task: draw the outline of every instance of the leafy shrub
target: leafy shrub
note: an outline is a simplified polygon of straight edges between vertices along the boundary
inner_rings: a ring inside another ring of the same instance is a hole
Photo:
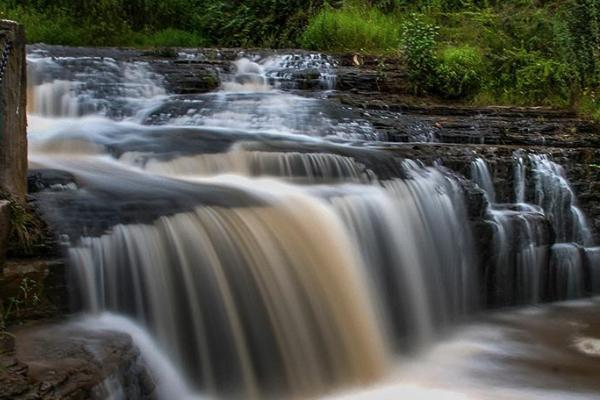
[[[203,33],[214,43],[226,46],[264,46],[279,47],[296,46],[298,40],[308,23],[309,17],[321,7],[323,0],[248,0],[218,1],[206,0],[203,7],[198,10]]]
[[[443,96],[449,98],[455,98],[470,97],[476,94],[481,87],[482,79],[482,74],[485,69],[483,63],[483,58],[478,49],[470,46],[463,46],[459,47],[449,47],[442,51],[436,70],[436,91]]]
[[[567,48],[565,52],[569,62],[575,66],[579,80],[580,88],[583,89],[589,85],[595,85],[599,84],[600,64],[597,59],[600,55],[600,5],[598,0],[570,0],[564,5],[559,17],[564,19],[568,27]]]
[[[571,82],[571,78],[573,75],[573,70],[563,63],[554,60],[542,59],[538,59],[516,71],[516,90],[523,99],[530,103],[544,104],[548,102],[566,105],[569,101]]]
[[[377,51],[389,51],[397,48],[400,40],[400,31],[398,23],[391,17],[385,15],[376,9],[356,7],[344,7],[338,10],[326,6],[315,17],[311,19],[307,28],[302,37],[301,42],[304,47],[317,50],[335,50],[339,51],[350,50]]]
[[[426,91],[434,85],[436,69],[438,62],[435,51],[437,45],[438,27],[425,21],[422,16],[412,14],[410,18],[403,23],[402,28],[402,32],[401,47],[408,71],[410,79],[417,91]]]
[[[553,59],[547,58],[538,52],[532,52],[522,49],[510,49],[499,55],[493,55],[491,71],[494,75],[488,84],[488,86],[498,99],[505,103],[526,104],[538,104],[564,106],[568,104],[571,96],[574,78],[576,74],[568,64]]]

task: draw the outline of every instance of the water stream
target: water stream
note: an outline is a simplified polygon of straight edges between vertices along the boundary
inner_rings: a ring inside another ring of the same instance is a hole
[[[219,91],[201,95],[171,96],[147,63],[94,57],[55,57],[37,50],[28,55],[30,167],[63,179],[36,195],[47,218],[60,233],[70,264],[73,307],[86,315],[87,325],[131,332],[158,379],[160,398],[210,397],[259,398],[347,396],[338,392],[357,387],[356,398],[399,398],[536,398],[526,384],[515,397],[486,395],[446,380],[439,386],[423,387],[423,370],[434,372],[430,355],[458,341],[474,359],[491,351],[481,344],[494,329],[510,336],[510,322],[486,321],[483,328],[463,326],[489,305],[529,304],[582,297],[600,289],[600,255],[562,170],[548,158],[534,155],[514,168],[518,180],[515,205],[497,205],[493,178],[484,159],[474,159],[471,179],[487,193],[489,221],[495,226],[493,259],[488,263],[491,273],[481,271],[461,179],[442,166],[425,166],[417,160],[402,160],[369,146],[382,140],[369,122],[322,96],[298,94],[296,77],[310,75],[318,90],[332,90],[335,80],[335,62],[318,55],[291,55],[255,60],[240,58]],[[519,346],[512,338],[500,341],[492,353]],[[456,362],[457,374],[467,376],[474,366]],[[526,198],[527,176],[535,185],[534,197]],[[482,290],[482,281],[494,286],[490,291]],[[548,239],[548,225],[558,240]],[[121,396],[115,382],[114,396]]]

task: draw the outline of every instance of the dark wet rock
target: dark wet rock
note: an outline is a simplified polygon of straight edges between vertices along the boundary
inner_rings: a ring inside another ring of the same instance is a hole
[[[429,141],[433,142],[502,145],[566,147],[600,147],[600,125],[591,121],[579,118],[571,111],[536,108],[502,107],[471,107],[456,105],[451,106],[407,103],[405,98],[396,96],[388,96],[375,93],[360,93],[350,94],[342,93],[335,96],[341,103],[352,108],[362,110],[362,116],[371,122],[387,141],[398,142]]]
[[[27,259],[19,260],[9,259],[6,264],[3,272],[0,276],[0,300],[4,305],[4,316],[7,323],[29,320],[36,320],[54,318],[65,314],[68,310],[68,293],[66,279],[65,263],[60,259],[49,260],[45,259]]]
[[[4,350],[0,355],[0,400],[49,399],[103,399],[108,397],[112,388],[118,387],[127,399],[152,399],[155,388],[153,379],[141,360],[139,352],[128,335],[109,331],[90,331],[70,325],[53,325],[39,326],[33,325],[18,328],[11,333],[13,340],[5,344]]]
[[[169,60],[151,63],[153,70],[165,77],[166,88],[169,92],[177,94],[194,94],[210,92],[218,88],[220,85],[219,71],[229,67],[226,65],[217,65],[213,64],[209,65],[202,63],[187,61],[174,61]]]
[[[28,193],[36,193],[45,190],[68,190],[68,188],[76,188],[77,186],[75,178],[73,175],[65,171],[49,169],[34,169],[28,171]]]

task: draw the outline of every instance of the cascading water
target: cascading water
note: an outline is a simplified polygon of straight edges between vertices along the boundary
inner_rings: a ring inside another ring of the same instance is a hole
[[[28,70],[28,114],[46,117],[79,117],[85,115],[104,115],[117,119],[131,116],[136,111],[149,106],[149,101],[155,101],[166,92],[160,83],[160,77],[150,71],[147,64],[143,62],[119,62],[111,58],[89,57],[78,58],[68,57],[49,57],[43,53],[34,53],[27,56]]]
[[[476,158],[471,164],[471,180],[483,189],[490,203],[496,203],[496,194],[492,179],[486,161],[480,158]]]
[[[575,242],[585,245],[591,244],[591,234],[584,216],[582,212],[575,204],[575,196],[566,178],[563,170],[561,166],[553,162],[546,155],[531,155],[531,161],[533,168],[533,172],[535,188],[535,203],[542,207],[552,222],[558,242]]]
[[[162,211],[163,215],[137,222],[139,212],[122,214],[131,223],[106,224],[98,236],[86,236],[80,225],[91,226],[82,214],[65,223],[72,245],[69,251],[82,308],[91,312],[112,311],[126,314],[146,325],[182,369],[192,385],[209,393],[259,397],[268,393],[317,394],[341,384],[363,384],[381,376],[389,361],[388,348],[407,349],[434,339],[442,327],[462,317],[477,304],[473,254],[459,185],[440,171],[408,163],[396,168],[407,180],[380,181],[376,173],[355,157],[324,152],[255,150],[251,142],[235,142],[250,135],[239,133],[221,151],[180,153],[184,148],[160,148],[152,143],[154,134],[174,129],[168,125],[160,130],[136,125],[137,115],[152,113],[139,102],[133,104],[128,122],[84,118],[53,126],[54,121],[38,118],[32,129],[32,164],[65,170],[76,176],[75,190],[54,191],[53,196],[96,198],[105,202],[124,201],[146,180],[171,187],[171,197],[187,193],[178,212],[173,208]],[[272,89],[261,66],[246,59],[238,61],[232,83],[224,85],[225,92],[265,92],[278,101],[290,95]],[[202,193],[210,186],[229,193],[243,192],[249,200],[239,199],[232,205],[214,198],[206,205],[202,197],[190,200],[190,190]],[[83,103],[76,90],[64,95],[76,104]],[[268,175],[304,186],[265,179]],[[111,161],[105,156],[107,149],[119,156]],[[444,220],[444,230],[435,225]],[[133,201],[142,197],[138,190]],[[85,196],[78,187],[84,184]],[[180,131],[192,135],[195,130]]]
[[[280,56],[260,61],[237,60],[234,73],[217,93],[170,97],[147,63],[104,58],[50,57],[46,54],[30,54],[30,91],[35,100],[30,109],[30,164],[63,178],[38,195],[47,219],[58,229],[70,260],[74,304],[88,316],[87,324],[125,331],[133,336],[158,379],[159,398],[186,398],[196,395],[231,398],[321,397],[340,387],[369,385],[389,375],[396,360],[415,356],[486,304],[482,284],[493,282],[493,304],[504,305],[583,296],[599,286],[598,248],[563,243],[552,245],[549,226],[566,231],[563,237],[589,244],[577,210],[572,193],[557,167],[548,158],[521,159],[515,205],[497,205],[493,180],[484,159],[472,164],[472,179],[488,193],[488,217],[495,227],[495,247],[486,277],[479,269],[461,177],[441,166],[427,167],[415,161],[398,159],[382,151],[351,145],[379,139],[372,128],[347,111],[316,98],[283,91],[295,79],[320,80],[320,89],[331,89],[335,63],[323,56]],[[526,178],[543,195],[528,199]],[[118,397],[120,384],[117,380],[106,387]],[[565,207],[573,211],[566,216],[556,211]],[[534,167],[526,177],[528,160]]]
[[[236,146],[225,153],[194,155],[196,156],[183,156],[172,160],[164,161],[153,159],[152,154],[134,153],[126,153],[119,157],[121,161],[134,165],[156,174],[178,176],[207,176],[223,174],[235,174],[245,176],[266,176],[279,177],[288,181],[312,183],[317,183],[342,181],[367,183],[376,180],[375,173],[350,157],[326,153],[276,152],[271,152],[246,150],[241,146]]]
[[[305,135],[315,137],[328,137],[346,140],[381,140],[381,136],[370,123],[366,121],[353,111],[343,107],[333,107],[323,99],[301,96],[281,89],[283,77],[273,78],[274,74],[281,73],[281,65],[286,65],[285,71],[299,71],[291,67],[295,65],[285,57],[275,57],[256,62],[244,57],[234,63],[233,73],[227,75],[221,91],[204,95],[172,98],[147,114],[144,120],[145,124],[162,125],[198,126],[260,134],[271,133],[276,134]],[[301,68],[308,62],[301,58],[297,62]]]
[[[266,74],[277,87],[290,89],[305,88],[316,88],[326,90],[331,90],[335,89],[336,81],[336,76],[335,71],[336,61],[327,56],[322,54],[288,54],[288,55],[268,57],[264,62]]]
[[[88,299],[91,311],[110,310],[126,312],[150,325],[162,344],[168,345],[178,361],[186,367],[192,381],[210,393],[223,393],[240,389],[243,398],[257,397],[264,390],[275,391],[285,389],[297,394],[318,393],[335,383],[366,383],[380,375],[385,361],[384,341],[362,275],[364,271],[339,220],[331,210],[317,200],[299,193],[291,193],[261,207],[227,208],[198,208],[193,212],[161,218],[152,225],[116,226],[109,235],[82,240],[81,246],[71,250],[71,258],[82,274],[80,286]],[[281,196],[277,191],[266,196]]]
[[[481,159],[473,160],[471,167],[471,178],[483,189],[490,204],[488,213],[494,227],[494,247],[493,256],[488,265],[488,283],[492,289],[490,303],[501,305],[524,304],[536,303],[544,299],[560,300],[576,298],[600,290],[600,286],[594,285],[583,286],[584,276],[583,246],[591,244],[591,235],[583,214],[575,204],[575,198],[560,166],[544,156],[530,155],[528,160],[531,165],[531,181],[534,185],[532,204],[527,203],[527,185],[526,162],[522,153],[518,152],[513,155],[514,164],[513,169],[514,189],[516,204],[496,204],[492,176],[485,161]],[[550,236],[556,237],[551,241]]]
[[[487,212],[493,227],[493,254],[486,267],[486,279],[491,289],[489,303],[497,305],[525,304],[536,303],[542,300],[545,270],[543,266],[547,264],[548,236],[542,211],[538,208],[524,203],[509,205],[496,203],[496,194],[491,173],[485,160],[478,158],[471,163],[471,177],[474,182],[483,189],[489,204]]]

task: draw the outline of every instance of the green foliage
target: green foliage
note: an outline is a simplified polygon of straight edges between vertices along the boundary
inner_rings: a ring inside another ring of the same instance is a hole
[[[197,33],[172,28],[168,28],[151,34],[139,35],[136,44],[145,47],[156,47],[160,48],[173,47],[203,47],[209,44],[207,39]]]
[[[568,59],[576,68],[581,89],[591,84],[598,84],[599,74],[599,63],[598,63],[600,40],[600,1],[596,0],[572,0],[562,7],[561,16],[564,16],[567,28],[564,33],[565,37],[563,39],[564,53]]]
[[[600,122],[600,95],[594,91],[585,91],[579,100],[579,103],[577,109],[582,113],[592,118],[595,122]]]
[[[323,0],[0,0],[0,10],[2,14],[23,21],[28,31],[34,31],[30,36],[30,42],[39,41],[72,45],[84,44],[89,45],[151,46],[162,43],[182,47],[201,43],[218,44],[222,46],[269,46],[273,47],[296,46],[311,16],[315,14],[323,4]]]
[[[87,35],[82,28],[76,27],[71,17],[70,17],[60,9],[56,10],[51,14],[39,12],[35,10],[18,7],[12,9],[8,9],[0,7],[0,17],[19,21],[25,25],[27,39],[29,43],[44,42],[50,44],[60,44],[76,46],[86,44]]]
[[[400,27],[394,18],[385,15],[376,9],[348,6],[337,10],[326,6],[311,20],[302,37],[301,43],[306,48],[318,50],[334,50],[338,51],[359,50],[374,52],[385,52],[397,48],[400,42]]]
[[[31,210],[25,207],[18,202],[14,201],[10,201],[9,205],[11,222],[11,228],[9,240],[9,251],[20,254],[31,254],[36,246],[42,244],[46,238],[45,233],[45,228],[41,219]],[[11,199],[5,194],[0,192],[0,199]]]
[[[6,308],[4,311],[3,319],[7,320],[11,318],[20,318],[20,313],[22,308],[30,308],[39,305],[41,302],[42,285],[40,285],[34,280],[28,277],[25,277],[21,279],[18,289],[18,291],[15,295],[8,298]]]
[[[519,95],[526,103],[537,104],[548,104],[567,105],[569,98],[570,80],[573,75],[573,71],[565,64],[554,60],[546,59],[539,59],[531,61],[516,72],[516,76],[515,89]]]
[[[298,46],[298,40],[308,23],[309,17],[319,9],[324,2],[321,0],[234,0],[230,1],[207,1],[199,14],[201,30],[212,43],[218,43],[224,46],[256,46],[281,47]]]
[[[413,14],[402,24],[401,47],[408,70],[410,79],[415,86],[416,91],[424,91],[434,85],[435,79],[435,75],[438,62],[435,50],[436,50],[438,33],[439,28],[427,22],[420,15]]]
[[[502,55],[492,55],[491,60],[491,73],[494,74],[487,83],[487,89],[501,102],[527,105],[532,104],[563,106],[568,105],[572,91],[574,72],[571,67],[564,63],[553,59],[545,58],[542,54],[521,49],[506,50]]]
[[[477,93],[481,86],[483,78],[482,75],[485,70],[484,61],[482,56],[479,50],[470,46],[463,46],[459,47],[449,47],[443,50],[439,59],[439,63],[436,68],[436,77],[437,81],[436,90],[443,96],[449,98],[456,98],[471,97]]]

